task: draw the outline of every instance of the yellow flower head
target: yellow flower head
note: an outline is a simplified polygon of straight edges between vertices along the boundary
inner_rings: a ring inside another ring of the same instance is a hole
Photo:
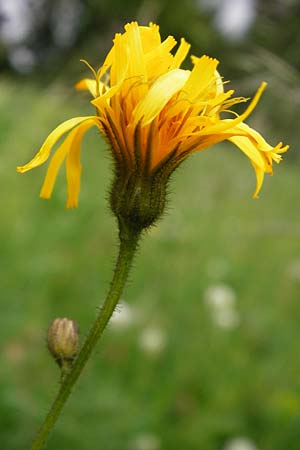
[[[260,134],[245,124],[244,121],[254,109],[266,85],[262,83],[251,102],[241,115],[231,112],[231,108],[235,103],[247,102],[245,98],[233,96],[234,90],[224,91],[223,81],[217,70],[218,60],[205,56],[192,58],[192,70],[187,70],[179,68],[189,52],[190,45],[183,39],[175,52],[171,53],[177,42],[171,35],[162,42],[158,26],[153,24],[145,27],[133,22],[126,25],[124,34],[116,34],[112,47],[98,72],[90,67],[94,75],[94,79],[86,78],[77,83],[77,88],[89,91],[93,98],[91,102],[96,107],[96,115],[70,119],[58,126],[47,138],[39,151],[29,163],[18,168],[18,172],[25,172],[42,164],[48,159],[52,148],[61,136],[68,132],[67,136],[52,156],[41,192],[41,197],[50,198],[58,171],[65,159],[68,195],[67,207],[77,207],[80,187],[80,145],[84,133],[93,126],[97,127],[109,143],[116,166],[116,177],[123,180],[116,190],[120,193],[130,178],[140,185],[145,185],[144,181],[151,179],[152,187],[158,179],[167,180],[175,168],[194,151],[204,150],[212,145],[228,139],[247,155],[255,169],[257,181],[254,197],[259,194],[265,172],[271,174],[273,161],[278,163],[281,159],[281,154],[287,150],[288,146],[282,147],[281,143],[272,148]],[[223,112],[227,114],[227,118],[223,118]]]

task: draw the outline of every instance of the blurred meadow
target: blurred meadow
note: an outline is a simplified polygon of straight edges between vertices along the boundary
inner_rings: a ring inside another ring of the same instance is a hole
[[[292,147],[272,177],[267,176],[259,200],[252,200],[255,183],[254,171],[246,157],[229,142],[191,156],[174,175],[170,188],[169,210],[161,222],[144,237],[120,305],[80,380],[45,448],[54,450],[300,450],[300,212],[299,208],[300,174],[298,149],[300,90],[300,5],[298,1],[243,1],[247,19],[242,29],[243,15],[234,24],[234,1],[127,1],[31,1],[27,10],[41,16],[40,24],[9,44],[7,25],[10,19],[6,1],[0,3],[1,74],[0,79],[1,204],[2,214],[0,225],[2,268],[0,272],[1,285],[0,450],[26,450],[55,394],[59,383],[59,371],[47,351],[45,339],[48,324],[56,317],[69,317],[79,322],[83,338],[107,291],[117,247],[116,225],[108,207],[107,199],[111,178],[111,159],[100,134],[93,130],[85,137],[82,154],[83,170],[79,209],[65,211],[65,180],[62,172],[50,201],[40,200],[38,195],[45,171],[44,167],[24,175],[17,174],[14,167],[28,161],[52,129],[63,120],[93,113],[88,95],[74,92],[73,84],[88,71],[78,60],[84,58],[99,67],[116,31],[128,21],[136,19],[145,24],[152,20],[160,25],[162,35],[184,36],[192,45],[192,53],[214,55],[221,61],[220,72],[240,96],[252,96],[262,79],[270,84],[248,122],[275,144],[281,140]],[[59,18],[72,17],[74,12],[73,27],[66,38]],[[17,10],[25,17],[24,2],[13,0]],[[222,11],[226,2],[232,14]]]

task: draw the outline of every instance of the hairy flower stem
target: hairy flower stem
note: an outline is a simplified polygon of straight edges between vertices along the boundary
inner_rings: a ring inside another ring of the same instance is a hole
[[[36,436],[30,450],[37,450],[41,449],[59,417],[62,410],[67,400],[71,393],[73,387],[79,377],[91,354],[97,342],[107,325],[111,317],[120,298],[130,270],[137,246],[140,234],[138,233],[130,233],[122,227],[120,234],[120,240],[119,253],[114,273],[109,292],[103,306],[100,310],[80,351],[76,359],[70,372],[63,379],[58,393],[52,405],[50,410]]]

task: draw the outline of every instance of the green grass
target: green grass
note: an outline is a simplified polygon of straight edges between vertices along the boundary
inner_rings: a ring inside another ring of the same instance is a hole
[[[110,326],[83,374],[47,446],[47,450],[147,450],[136,444],[139,436],[146,434],[155,435],[161,445],[149,450],[222,450],[226,441],[235,436],[248,436],[260,450],[299,450],[300,328],[300,252],[299,169],[288,162],[288,155],[272,177],[267,177],[259,201],[251,200],[256,178],[245,155],[227,143],[191,157],[175,175],[171,187],[169,211],[159,225],[144,238],[123,298],[136,312],[139,320],[122,331]],[[58,387],[59,374],[45,347],[45,333],[52,318],[67,316],[78,321],[83,337],[107,291],[111,270],[116,254],[116,227],[106,201],[111,176],[109,160],[100,137],[94,130],[85,138],[83,152],[83,182],[79,209],[66,212],[64,173],[59,179],[51,201],[39,200],[38,195],[45,167],[24,175],[15,173],[15,166],[27,162],[52,128],[66,118],[90,113],[89,105],[62,86],[56,84],[45,89],[3,79],[0,83],[1,201],[1,292],[0,441],[2,450],[26,450]],[[220,328],[214,321],[210,309],[203,299],[208,288],[220,284],[230,286],[235,293],[240,324],[232,329]],[[149,327],[161,328],[166,336],[166,348],[155,355],[148,353],[140,347],[140,334]]]

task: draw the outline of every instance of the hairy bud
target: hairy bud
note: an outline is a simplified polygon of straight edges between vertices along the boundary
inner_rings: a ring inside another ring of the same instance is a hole
[[[50,352],[58,364],[62,368],[65,364],[70,365],[73,361],[77,354],[79,345],[79,330],[78,326],[76,322],[70,319],[66,318],[56,318],[49,326],[47,338],[48,348]]]

